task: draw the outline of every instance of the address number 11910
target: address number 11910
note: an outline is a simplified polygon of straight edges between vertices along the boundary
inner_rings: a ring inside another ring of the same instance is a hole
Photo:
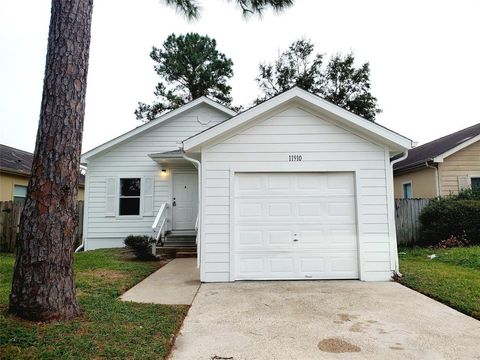
[[[302,161],[302,155],[294,154],[290,155],[289,156],[289,161],[292,162],[297,162]]]

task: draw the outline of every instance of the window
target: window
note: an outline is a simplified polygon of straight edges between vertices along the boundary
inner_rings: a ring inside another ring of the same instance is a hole
[[[471,188],[475,190],[480,190],[480,177],[472,177],[471,180]]]
[[[14,189],[13,198],[14,203],[19,203],[23,204],[25,201],[27,190],[27,186],[18,185],[14,185]]]
[[[120,178],[120,184],[119,215],[140,215],[140,202],[141,182],[141,178]]]
[[[410,182],[403,184],[403,198],[407,199],[408,198],[412,198],[412,183]]]

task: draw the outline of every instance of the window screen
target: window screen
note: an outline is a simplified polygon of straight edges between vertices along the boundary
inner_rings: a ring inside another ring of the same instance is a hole
[[[140,215],[140,204],[141,182],[141,178],[121,178],[120,181],[120,198],[119,215]]]
[[[16,203],[22,203],[22,205],[25,201],[27,190],[27,186],[18,185],[14,185],[13,201]]]
[[[480,190],[480,177],[472,177],[471,180],[471,188],[475,190]]]

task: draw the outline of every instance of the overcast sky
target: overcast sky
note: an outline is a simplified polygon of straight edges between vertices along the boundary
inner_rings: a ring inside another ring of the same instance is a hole
[[[294,40],[305,36],[313,41],[318,52],[328,54],[353,51],[359,62],[369,61],[371,66],[372,91],[383,111],[376,121],[421,143],[480,122],[478,113],[480,74],[480,1],[420,1],[296,0],[295,5],[280,15],[266,13],[262,19],[252,18],[246,21],[231,0],[202,0],[203,11],[200,21],[188,22],[160,0],[95,0],[94,5],[83,152],[139,125],[133,114],[138,101],[151,102],[156,79],[149,53],[153,45],[160,46],[169,34],[192,32],[207,34],[217,40],[219,50],[234,61],[233,95],[235,104],[248,105],[259,93],[255,81],[259,62],[271,61]],[[0,143],[33,152],[39,114],[50,10],[50,0],[0,0]]]

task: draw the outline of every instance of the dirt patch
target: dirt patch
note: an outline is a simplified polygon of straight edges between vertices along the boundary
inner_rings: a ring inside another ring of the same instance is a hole
[[[327,338],[320,341],[318,345],[319,349],[324,352],[335,353],[360,352],[361,348],[344,340],[337,338]]]
[[[399,346],[391,346],[390,349],[395,350],[404,350],[404,348]]]
[[[355,323],[350,327],[349,331],[353,332],[357,332],[361,333],[364,332],[363,324],[359,322],[356,323]]]
[[[94,269],[96,270],[91,270],[82,272],[82,276],[83,275],[91,276],[108,280],[116,280],[123,279],[127,276],[124,272],[115,270],[103,269]]]

